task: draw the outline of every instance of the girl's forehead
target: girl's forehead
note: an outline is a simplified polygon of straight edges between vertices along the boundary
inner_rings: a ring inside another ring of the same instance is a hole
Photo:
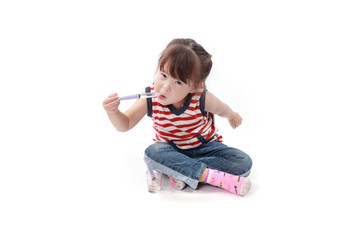
[[[160,70],[165,72],[169,72],[169,65],[168,61],[166,62],[164,62],[166,63],[159,67],[162,68]]]
[[[172,75],[170,76],[177,79],[178,77],[179,76],[173,75],[175,73],[176,75],[176,72],[172,72],[170,69],[171,65],[170,61],[172,60],[168,60],[166,63],[161,66],[160,67],[160,71],[165,72],[167,74]]]
[[[162,69],[159,69],[168,73],[172,72],[171,71],[170,68],[174,68],[175,67],[171,65],[172,61],[170,59],[168,60],[163,64],[162,65]]]

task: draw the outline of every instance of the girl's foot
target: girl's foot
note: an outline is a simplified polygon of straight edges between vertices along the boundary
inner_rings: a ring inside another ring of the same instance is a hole
[[[242,177],[219,171],[218,170],[208,169],[207,177],[206,178],[205,182],[214,186],[216,186],[238,195],[243,196],[247,194],[251,186],[251,181],[247,178]]]
[[[182,181],[180,180],[176,180],[172,177],[170,176],[169,175],[170,181],[171,186],[177,190],[181,190],[185,188],[186,184]]]

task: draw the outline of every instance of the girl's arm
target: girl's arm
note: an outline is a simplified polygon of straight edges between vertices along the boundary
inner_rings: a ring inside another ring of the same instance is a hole
[[[214,95],[208,91],[206,92],[205,103],[205,111],[208,112],[219,115],[220,116],[228,119],[229,123],[233,129],[237,127],[242,123],[242,119],[240,115],[236,112],[233,111],[228,105],[224,103]]]
[[[147,112],[147,108],[146,99],[138,99],[125,113],[121,112],[118,108],[120,104],[119,96],[115,93],[108,96],[108,98],[103,101],[103,106],[106,111],[111,122],[116,129],[121,132],[125,132],[131,129],[144,117]]]

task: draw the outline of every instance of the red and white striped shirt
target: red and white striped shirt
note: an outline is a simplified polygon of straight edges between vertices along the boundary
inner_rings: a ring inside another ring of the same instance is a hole
[[[168,142],[174,144],[181,149],[188,149],[197,147],[215,140],[222,141],[222,136],[217,135],[217,128],[213,125],[213,120],[207,112],[205,112],[205,93],[204,89],[200,89],[193,94],[189,94],[184,104],[180,109],[176,109],[171,105],[166,106],[159,103],[157,98],[147,98],[148,110],[148,116],[152,118],[153,122],[153,127],[155,131],[155,141],[160,142]],[[146,92],[154,92],[154,86],[146,88]]]

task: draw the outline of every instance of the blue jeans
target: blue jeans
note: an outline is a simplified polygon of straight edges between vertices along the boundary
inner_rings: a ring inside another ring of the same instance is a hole
[[[249,175],[252,165],[252,160],[247,154],[238,149],[229,147],[222,143],[217,141],[214,141],[199,147],[184,150],[168,143],[158,142],[151,145],[145,150],[145,154],[149,159],[151,166],[155,169],[160,169],[165,175],[172,176],[175,180],[180,180],[188,184],[191,188],[196,189],[202,174],[206,168],[214,169],[232,174],[246,177]]]

